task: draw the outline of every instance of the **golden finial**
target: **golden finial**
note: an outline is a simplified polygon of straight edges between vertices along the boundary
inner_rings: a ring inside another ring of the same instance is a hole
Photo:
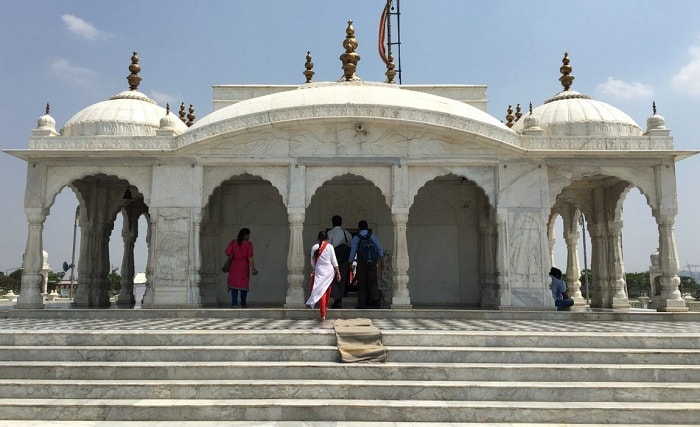
[[[340,57],[342,64],[342,69],[345,71],[341,80],[347,80],[345,81],[359,80],[359,77],[355,73],[357,68],[357,64],[360,59],[360,55],[355,52],[358,46],[358,42],[355,38],[355,33],[352,20],[349,20],[346,30],[346,37],[343,42],[343,46],[346,51]]]
[[[305,66],[305,71],[302,73],[305,75],[306,79],[306,83],[310,83],[312,82],[312,78],[315,73],[313,70],[313,66],[314,66],[310,52],[311,51],[307,51]]]
[[[130,90],[134,91],[137,90],[141,80],[142,80],[138,74],[140,71],[140,66],[138,65],[139,59],[137,54],[134,50],[131,60],[132,61],[129,67],[130,74],[127,78],[129,84]]]
[[[187,120],[186,125],[189,127],[191,127],[194,123],[195,116],[194,111],[195,111],[193,106],[191,103],[189,106],[189,112],[187,115]]]
[[[45,114],[48,115],[50,110],[50,106],[48,102],[46,103]]]
[[[560,68],[560,72],[562,75],[559,79],[565,91],[570,88],[575,77],[569,74],[572,72],[572,67],[569,65],[570,59],[566,51],[562,60],[563,65]]]
[[[513,114],[513,110],[511,105],[509,105],[507,110],[506,121],[507,119],[506,127],[507,125],[510,129],[514,124],[513,120],[515,117]]]
[[[186,123],[186,116],[185,105],[183,101],[180,106],[179,112],[179,116],[180,120],[184,123]]]
[[[657,113],[657,108],[654,100],[652,104],[653,114],[656,115]],[[48,113],[48,103],[47,105],[47,115]]]
[[[516,106],[515,121],[517,122],[522,116],[521,108],[519,102]]]
[[[386,66],[387,70],[385,74],[387,78],[385,82],[393,85],[395,76],[397,73],[395,70],[395,65],[393,61],[393,55],[390,53],[387,58],[387,61]]]

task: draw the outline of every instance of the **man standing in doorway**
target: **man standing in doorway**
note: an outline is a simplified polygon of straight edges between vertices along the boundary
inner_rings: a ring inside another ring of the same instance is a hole
[[[349,276],[350,256],[350,246],[352,242],[352,235],[342,227],[342,217],[338,215],[333,215],[332,220],[333,227],[328,232],[328,242],[334,247],[339,266],[341,277],[340,281],[334,281],[332,285],[331,296],[333,300],[331,307],[332,309],[342,308],[342,301],[348,281]]]
[[[378,286],[377,270],[377,266],[383,269],[383,250],[377,237],[370,231],[366,220],[361,220],[358,224],[359,234],[353,237],[349,259],[356,262],[356,275],[358,287],[358,308],[380,308],[380,294]]]

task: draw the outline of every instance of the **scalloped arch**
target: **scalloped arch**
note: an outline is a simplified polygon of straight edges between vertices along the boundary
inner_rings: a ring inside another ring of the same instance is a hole
[[[129,186],[134,186],[143,197],[145,205],[148,205],[150,200],[150,170],[138,170],[136,174],[132,168],[125,168],[82,167],[72,167],[50,168],[47,174],[47,185],[44,194],[44,208],[48,208],[53,205],[55,198],[66,186],[70,187],[74,182],[90,176],[103,175],[127,182]],[[81,205],[84,205],[84,201],[77,191],[73,190]]]
[[[612,177],[619,179],[638,189],[640,193],[644,196],[648,206],[653,210],[658,203],[655,188],[655,179],[653,175],[646,173],[642,170],[629,168],[602,168],[595,170],[578,170],[574,168],[566,179],[554,182],[550,181],[550,207],[554,207],[557,201],[557,197],[561,194],[563,190],[574,182],[584,180],[595,176]],[[624,200],[623,196],[620,200]]]
[[[208,205],[211,197],[216,189],[221,187],[223,183],[238,176],[249,175],[260,178],[265,181],[270,183],[278,192],[282,199],[283,204],[288,207],[288,194],[287,190],[289,183],[288,172],[289,168],[285,166],[267,167],[226,167],[206,168],[204,172],[204,179],[202,197],[202,205]]]
[[[389,168],[374,168],[352,167],[314,167],[312,168],[307,168],[306,183],[306,195],[305,206],[309,205],[313,197],[322,186],[334,178],[349,175],[365,179],[377,187],[384,198],[387,206],[391,206],[391,173]]]
[[[483,193],[486,197],[489,204],[492,205],[495,198],[495,181],[493,168],[489,167],[415,167],[411,169],[408,198],[410,206],[412,205],[418,192],[429,182],[439,177],[449,175],[454,175],[465,179],[474,183]]]

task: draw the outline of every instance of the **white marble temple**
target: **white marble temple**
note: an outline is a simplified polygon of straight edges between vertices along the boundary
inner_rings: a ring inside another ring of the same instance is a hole
[[[624,311],[631,307],[624,292],[624,262],[620,248],[622,212],[617,208],[628,187],[637,187],[646,197],[659,229],[659,268],[654,305],[659,311],[683,311],[688,309],[678,290],[678,256],[673,233],[677,210],[674,161],[696,153],[676,151],[664,119],[654,111],[644,130],[622,110],[566,88],[516,121],[505,124],[487,113],[485,85],[442,85],[402,86],[354,79],[350,81],[308,83],[299,86],[245,85],[214,86],[214,111],[187,126],[134,88],[79,111],[58,132],[49,113],[40,117],[26,148],[6,151],[28,162],[25,208],[29,229],[18,308],[42,308],[41,267],[43,225],[56,194],[65,186],[73,187],[81,207],[81,254],[76,305],[93,308],[109,306],[105,291],[109,262],[108,245],[114,217],[133,203],[131,215],[148,218],[148,286],[143,307],[188,307],[226,305],[225,277],[219,272],[225,245],[243,226],[252,229],[259,276],[254,279],[250,303],[291,307],[302,304],[309,270],[307,252],[318,230],[329,227],[331,215],[340,214],[346,227],[354,228],[359,220],[368,220],[392,261],[379,276],[394,307],[439,306],[495,308],[552,308],[547,275],[551,262],[552,229],[555,218],[566,211],[570,251],[581,234],[570,219],[584,214],[593,245],[591,265],[599,291],[591,306]],[[573,253],[563,268],[578,269]],[[131,239],[135,229],[123,236],[128,253]],[[122,199],[127,188],[134,199]]]

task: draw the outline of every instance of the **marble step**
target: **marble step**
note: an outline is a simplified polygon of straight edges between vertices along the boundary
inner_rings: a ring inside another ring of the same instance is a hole
[[[83,345],[122,346],[142,345],[147,346],[166,345],[170,346],[263,345],[282,345],[331,346],[336,344],[335,332],[328,320],[325,326],[318,324],[318,328],[298,330],[166,330],[140,330],[136,333],[123,330],[71,330],[66,332],[42,330],[31,330],[0,331],[0,342],[5,345],[28,346],[40,345],[55,346]],[[382,329],[382,343],[388,346],[399,346],[409,344],[418,347],[528,347],[563,348],[607,348],[650,349],[654,348],[673,349],[700,349],[700,333],[668,335],[664,334],[621,333],[548,332],[516,331],[512,332],[494,331],[480,331],[392,330]]]
[[[332,421],[351,419],[355,421],[431,422],[481,422],[485,423],[502,422],[518,423],[526,416],[529,423],[551,423],[581,419],[588,423],[614,424],[618,421],[628,424],[694,424],[700,417],[700,403],[689,402],[569,402],[560,405],[547,401],[451,401],[417,400],[404,401],[388,400],[351,400],[322,398],[318,399],[155,399],[0,399],[0,412],[5,419],[28,420],[47,420],[56,418],[73,420],[174,421],[212,421],[216,420],[257,421],[295,420]]]
[[[322,361],[331,362],[340,360],[337,346],[318,345],[312,346],[305,345],[219,346],[134,346],[75,345],[71,346],[0,346],[0,361],[22,360],[27,361]],[[437,347],[387,346],[389,362],[475,363],[611,363],[687,365],[700,362],[700,349],[648,349],[582,348],[482,347]]]
[[[363,421],[359,422],[347,421],[306,421],[302,422],[294,421],[256,422],[246,421],[225,421],[225,427],[267,427],[271,426],[278,427],[431,427],[435,426],[452,427],[557,427],[601,427],[605,426],[626,427],[639,427],[639,424],[617,423],[596,424],[564,423],[560,422],[548,423],[512,423],[490,422],[470,423],[433,422],[427,423],[401,422],[373,422]],[[222,427],[222,422],[218,421],[160,421],[156,422],[150,421],[67,421],[55,420],[50,422],[50,427]],[[33,420],[0,420],[0,427],[36,427],[42,425]],[[655,427],[696,427],[698,424],[654,424]]]
[[[235,379],[288,379],[319,378],[341,380],[353,379],[364,380],[378,379],[415,381],[438,380],[475,381],[496,381],[609,382],[613,381],[634,382],[670,382],[687,383],[700,382],[700,365],[634,364],[574,364],[570,363],[552,364],[520,363],[399,363],[393,362],[378,364],[344,364],[332,362],[279,362],[275,361],[211,362],[104,362],[79,361],[73,362],[57,361],[5,361],[0,370],[0,379],[73,379],[98,380],[121,379],[198,380]]]
[[[293,397],[297,399],[311,399],[326,396],[336,399],[407,400],[463,400],[589,402],[700,402],[700,383],[627,382],[550,382],[532,381],[526,382],[508,381],[425,381],[297,379],[291,380],[121,380],[0,380],[0,398],[29,399],[48,399],[58,397],[77,399],[281,399]]]
[[[388,346],[409,344],[413,346],[428,347],[462,346],[467,347],[535,347],[558,348],[592,348],[649,349],[653,348],[674,349],[700,349],[700,331],[696,333],[676,334],[672,335],[657,333],[649,333],[571,332],[564,332],[500,331],[417,330],[416,330],[382,330],[382,343]]]

